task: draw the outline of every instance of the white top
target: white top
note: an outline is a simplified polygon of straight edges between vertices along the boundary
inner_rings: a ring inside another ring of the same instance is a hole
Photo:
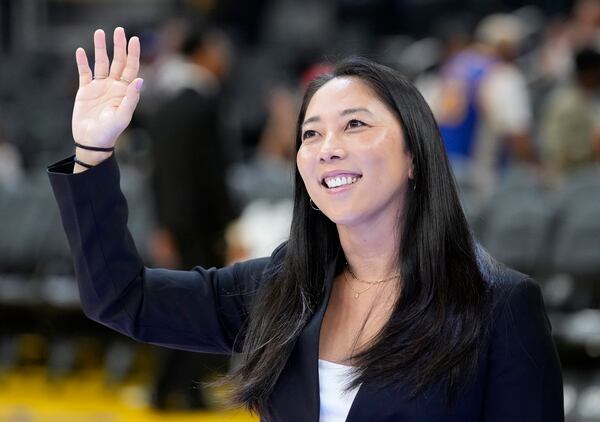
[[[345,388],[351,380],[353,367],[319,359],[318,363],[319,377],[320,401],[320,422],[344,422],[349,412],[351,406],[360,386],[358,386],[346,393]]]

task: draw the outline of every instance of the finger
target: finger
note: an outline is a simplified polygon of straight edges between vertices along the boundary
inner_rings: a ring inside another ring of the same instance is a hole
[[[137,78],[130,83],[127,88],[126,94],[118,107],[116,112],[117,118],[123,127],[127,126],[131,120],[132,116],[139,101],[140,96],[140,92],[143,84],[143,79]]]
[[[130,38],[128,48],[126,64],[122,74],[122,77],[127,80],[132,81],[137,77],[139,69],[140,49],[140,45],[139,38],[134,36],[135,37]]]
[[[106,47],[105,34],[103,30],[99,29],[94,34],[95,59],[94,70],[94,77],[107,77],[109,69],[109,64],[107,52]]]
[[[84,49],[80,47],[76,51],[76,61],[78,69],[79,77],[79,85],[82,86],[87,84],[92,81],[92,75],[91,70],[89,66],[87,56]]]
[[[113,38],[114,44],[114,50],[113,59],[112,63],[110,67],[110,76],[115,79],[119,79],[120,77],[126,62],[126,38],[124,29],[121,27],[117,27],[114,32]]]

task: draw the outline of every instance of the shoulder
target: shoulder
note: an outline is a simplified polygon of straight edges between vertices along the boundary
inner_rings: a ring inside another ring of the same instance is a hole
[[[530,278],[525,274],[521,273],[507,266],[493,258],[480,244],[475,244],[475,252],[478,266],[482,276],[491,291],[497,294],[503,295],[508,291],[512,289],[524,280]]]
[[[501,311],[507,304],[511,303],[514,305],[518,304],[519,300],[529,297],[541,296],[541,291],[537,282],[529,276],[513,269],[497,261],[485,252],[481,252],[479,256],[479,268],[484,280],[487,284],[489,289],[491,302],[496,312]]]
[[[488,287],[493,314],[495,320],[502,317],[505,313],[514,314],[514,311],[522,308],[531,313],[543,313],[545,319],[545,311],[540,286],[534,279],[527,275],[510,268],[494,259],[481,248],[477,252],[480,271]]]
[[[287,241],[285,241],[274,249],[270,257],[267,265],[265,269],[265,276],[271,276],[276,274],[280,272],[283,266],[287,251]]]
[[[259,286],[263,280],[271,279],[281,271],[286,254],[287,248],[287,240],[275,248],[269,257],[258,258],[240,262],[233,265],[233,269],[236,277],[239,279],[252,279],[254,288]]]
[[[515,67],[511,65],[500,64],[495,66],[487,73],[485,78],[482,80],[480,88],[480,98],[487,104],[498,104],[502,106],[509,104],[508,111],[514,106],[512,103],[519,101],[516,105],[520,105],[524,101],[528,101],[528,94],[527,83],[521,72]]]
[[[521,71],[514,65],[503,63],[497,63],[496,65],[492,66],[490,70],[486,75],[484,82],[486,84],[490,84],[502,86],[526,86],[527,83],[525,78]]]
[[[540,352],[544,349],[550,350],[554,348],[551,337],[551,325],[547,316],[540,286],[535,280],[496,261],[484,252],[485,256],[480,256],[480,267],[482,275],[488,286],[490,295],[493,341],[497,346],[502,343],[512,344],[511,348],[516,346],[523,351],[527,351],[526,355],[547,354]],[[538,350],[534,354],[533,350]]]
[[[540,287],[533,279],[496,262],[492,258],[482,261],[482,273],[489,286],[493,304],[493,318],[489,347],[487,351],[487,396],[494,398],[488,401],[485,412],[494,420],[515,420],[516,414],[512,417],[507,416],[518,410],[519,416],[528,415],[528,420],[563,421],[562,383],[560,361],[551,333],[551,326],[546,313]],[[511,407],[506,407],[506,403],[512,403]]]

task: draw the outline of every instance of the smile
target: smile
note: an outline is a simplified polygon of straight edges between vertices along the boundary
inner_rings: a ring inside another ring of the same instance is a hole
[[[356,182],[362,177],[360,176],[335,176],[333,177],[327,177],[323,179],[323,185],[330,189],[335,188],[342,186],[354,184]]]

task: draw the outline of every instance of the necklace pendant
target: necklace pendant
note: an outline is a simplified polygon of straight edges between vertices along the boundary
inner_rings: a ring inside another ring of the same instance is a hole
[[[354,293],[354,298],[357,299],[359,298],[359,293]]]

